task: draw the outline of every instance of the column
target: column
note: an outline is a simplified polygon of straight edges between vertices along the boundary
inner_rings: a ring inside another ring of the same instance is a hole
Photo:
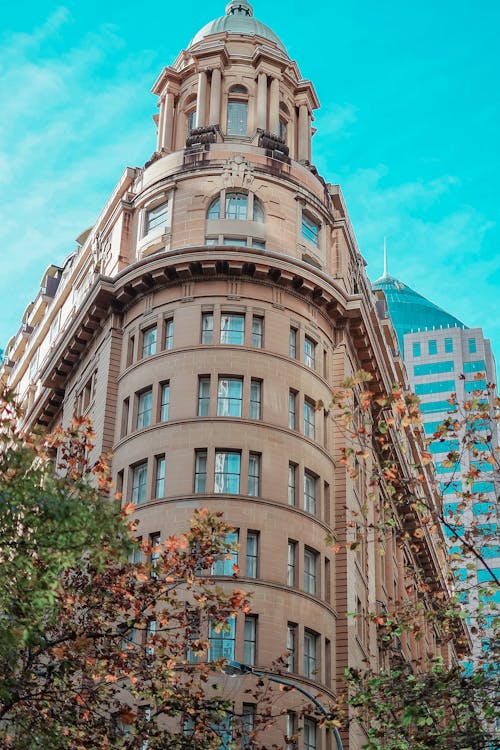
[[[159,116],[157,128],[157,145],[156,150],[160,151],[162,147],[162,142],[165,112],[165,98],[161,97],[160,101],[159,110]]]
[[[220,69],[216,68],[212,70],[211,82],[210,101],[209,121],[209,125],[216,125],[220,123],[221,92],[221,73]]]
[[[258,75],[257,98],[257,119],[256,126],[266,131],[267,125],[267,75],[262,72]]]
[[[196,127],[201,127],[205,125],[206,102],[207,94],[207,74],[204,70],[198,73],[198,90],[197,97],[196,120]]]
[[[162,125],[162,133],[160,147],[170,151],[172,150],[173,120],[174,118],[174,95],[171,93],[167,93],[165,97],[164,114]]]
[[[307,105],[302,104],[299,106],[298,129],[298,161],[305,161],[309,160],[309,115]]]
[[[270,91],[269,125],[269,130],[275,134],[279,134],[279,81],[276,77],[271,80]]]

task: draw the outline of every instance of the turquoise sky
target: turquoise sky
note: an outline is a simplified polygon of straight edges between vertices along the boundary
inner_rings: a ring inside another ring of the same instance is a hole
[[[302,3],[253,1],[255,15],[279,35],[304,76],[313,80],[323,108],[316,115],[313,160],[327,181],[341,183],[361,251],[372,280],[381,274],[383,238],[387,236],[390,272],[471,326],[482,326],[500,357],[500,315],[499,304],[500,230],[498,178],[500,171],[500,56],[498,50],[499,0],[440,0],[413,2],[363,0],[305,4],[307,15],[301,10]],[[36,294],[42,273],[50,263],[60,264],[75,246],[74,238],[93,222],[125,166],[142,165],[155,149],[153,82],[164,65],[170,64],[204,23],[224,13],[225,0],[191,0],[187,2],[80,0],[59,4],[43,0],[4,4],[0,36],[0,241],[2,250],[0,346],[17,331],[24,308]]]

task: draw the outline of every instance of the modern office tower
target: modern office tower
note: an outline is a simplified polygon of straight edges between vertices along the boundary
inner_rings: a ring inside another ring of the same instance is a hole
[[[152,89],[158,101],[156,151],[142,168],[126,168],[93,226],[79,237],[78,246],[61,267],[50,265],[5,354],[4,373],[23,401],[25,426],[68,424],[74,412],[91,415],[96,431],[96,452],[112,450],[114,478],[126,501],[136,503],[141,537],[158,540],[185,529],[195,508],[204,507],[223,512],[239,543],[240,585],[254,592],[252,614],[239,617],[212,648],[224,656],[264,667],[287,650],[289,677],[309,691],[321,690],[325,701],[336,696],[345,667],[380,666],[393,656],[382,649],[374,624],[347,614],[371,612],[408,596],[405,577],[411,568],[446,592],[446,578],[435,535],[427,534],[418,550],[396,544],[396,530],[387,538],[384,558],[362,540],[357,552],[345,548],[357,535],[352,513],[359,513],[367,498],[367,483],[376,454],[371,451],[365,469],[352,479],[340,459],[347,440],[326,409],[314,408],[320,400],[329,405],[332,389],[361,367],[372,374],[375,392],[384,392],[403,376],[388,348],[389,324],[379,319],[339,186],[324,181],[311,164],[312,119],[319,104],[312,82],[303,79],[277,35],[255,17],[248,1],[231,1],[225,15],[204,26],[170,66],[163,68]],[[440,652],[453,660],[453,647],[440,641],[440,632],[430,627],[420,642],[405,637],[397,656],[410,660]],[[334,748],[334,738],[311,718],[304,720],[297,750]],[[281,699],[289,711],[269,734],[269,743],[282,744],[285,731],[295,729],[297,696],[286,692]],[[246,677],[224,677],[230,682],[236,711],[241,713]],[[343,738],[344,748],[358,749],[366,738],[362,727],[354,724]],[[235,587],[231,569],[221,564],[213,572],[224,587]],[[409,428],[406,435],[418,456],[418,437]],[[375,504],[368,503],[367,525],[374,520]],[[408,477],[412,471],[401,454],[401,472]],[[337,553],[326,540],[330,534],[337,543]]]
[[[479,592],[491,579],[491,574],[477,559],[466,552],[453,532],[454,527],[460,533],[474,533],[475,543],[483,558],[496,575],[500,577],[500,554],[498,540],[498,474],[485,459],[495,451],[499,444],[497,423],[491,418],[496,390],[487,391],[487,384],[497,383],[494,358],[489,340],[484,337],[481,328],[468,328],[454,317],[387,273],[387,266],[384,275],[372,284],[375,291],[384,291],[390,315],[396,331],[412,389],[420,398],[425,432],[434,459],[439,490],[443,496],[445,516],[450,526],[444,528],[451,555],[459,553],[463,561],[454,563],[458,585],[464,588],[461,597],[474,622],[481,597],[486,607],[483,615],[486,627],[498,615],[499,593]],[[457,414],[460,419],[468,414],[467,405],[473,400],[490,403],[484,419],[479,419],[468,425],[469,435],[463,430],[451,439],[436,434],[440,424],[451,415]],[[492,631],[485,627],[475,639],[474,658],[487,660]],[[451,394],[456,394],[456,406],[450,403]],[[457,453],[451,461],[446,458],[450,452]],[[475,440],[470,439],[471,429]],[[464,443],[471,444],[471,451]],[[466,666],[472,669],[472,661]]]

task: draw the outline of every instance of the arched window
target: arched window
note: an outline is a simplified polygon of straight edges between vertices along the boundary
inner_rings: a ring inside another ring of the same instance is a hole
[[[207,219],[220,219],[220,196],[219,196],[213,200],[208,209],[207,214]]]
[[[247,135],[248,98],[248,94],[247,90],[244,86],[236,85],[229,90],[229,94],[227,112],[227,135]]]
[[[253,221],[264,223],[265,219],[264,211],[262,206],[259,200],[254,197],[253,202]]]

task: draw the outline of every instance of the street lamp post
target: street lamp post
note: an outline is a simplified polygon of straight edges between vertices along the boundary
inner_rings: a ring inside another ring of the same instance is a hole
[[[313,703],[321,715],[330,720],[334,718],[332,714],[324,707],[318,699],[299,684],[278,676],[273,673],[263,672],[251,666],[231,659],[222,670],[226,674],[232,676],[250,674],[260,678],[265,678],[272,682],[287,686],[302,694]],[[337,729],[334,725],[332,728],[336,742],[337,750],[343,750],[341,738]]]

